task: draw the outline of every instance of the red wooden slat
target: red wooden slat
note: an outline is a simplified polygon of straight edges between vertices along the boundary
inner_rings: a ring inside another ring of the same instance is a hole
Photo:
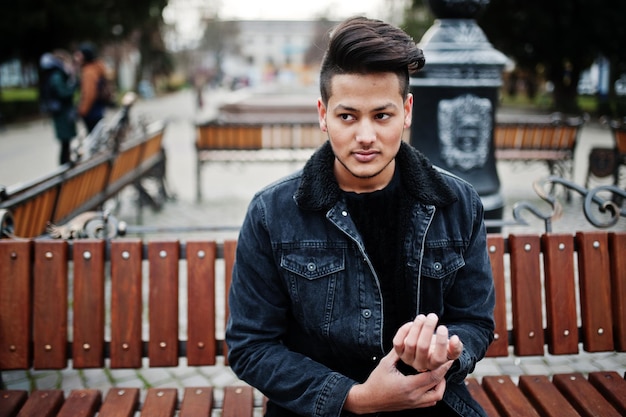
[[[626,232],[609,233],[611,266],[611,290],[613,311],[614,329],[615,349],[622,352],[626,352],[626,255]]]
[[[187,241],[187,273],[188,296],[188,333],[187,356],[188,364],[193,366],[204,365],[214,365],[216,361],[216,341],[215,333],[216,329],[215,312],[216,298],[215,287],[215,261],[217,253],[217,247],[216,242]]]
[[[166,366],[178,366],[178,360],[178,273],[179,245],[178,241],[155,241],[148,244],[149,271],[150,282],[149,299],[149,331],[148,354],[151,367]]]
[[[510,417],[539,417],[539,415],[528,400],[522,393],[518,387],[513,383],[509,376],[485,376],[482,380],[482,386],[501,416]]]
[[[254,408],[254,402],[253,389],[249,386],[232,386],[224,388],[224,396],[222,417],[252,417]]]
[[[105,316],[104,305],[105,301],[104,292],[104,265],[105,249],[104,240],[76,240],[73,247],[74,272],[73,329],[73,367],[78,369],[85,368],[100,368],[104,366],[104,326]]]
[[[504,238],[500,235],[490,234],[488,237],[487,246],[490,259],[494,282],[496,302],[494,312],[495,326],[494,339],[487,352],[486,356],[490,357],[503,356],[508,356],[508,337],[506,311],[505,276],[504,268],[504,257],[505,251]]]
[[[554,375],[553,380],[554,385],[562,392],[565,397],[583,417],[623,417],[593,386],[589,381],[587,381],[581,373],[571,373],[569,374],[560,374]]]
[[[626,380],[616,372],[612,371],[598,371],[589,373],[589,381],[616,409],[621,415],[626,415]]]
[[[99,412],[98,417],[132,417],[137,409],[139,402],[139,389],[135,388],[111,388],[108,392]]]
[[[62,390],[37,390],[32,393],[20,411],[17,417],[54,417],[60,409],[64,401],[64,395]]]
[[[64,369],[67,365],[67,355],[66,351],[68,336],[67,332],[68,306],[68,280],[67,276],[68,264],[68,247],[66,241],[40,240],[35,242],[34,259],[34,304],[33,321],[34,355],[33,368],[38,369]]]
[[[175,414],[175,409],[177,402],[177,390],[172,388],[150,388],[147,393],[145,403],[142,409],[141,414],[142,417],[173,417]]]
[[[521,375],[519,382],[519,387],[525,395],[540,413],[542,417],[579,417],[577,413],[570,403],[566,400],[556,387],[552,384],[547,376],[543,375]]]
[[[542,238],[544,257],[546,312],[547,316],[548,351],[552,354],[573,354],[578,353],[578,335],[577,312],[574,266],[574,240],[571,234],[544,234]]]
[[[101,394],[99,390],[91,389],[83,389],[79,390],[73,390],[68,397],[56,417],[94,417],[101,404]]]
[[[142,243],[139,239],[123,239],[111,241],[111,327],[110,364],[111,368],[140,368],[142,363]]]
[[[467,378],[465,381],[467,387],[471,395],[482,407],[486,413],[488,417],[499,417],[500,415],[497,411],[495,407],[479,383],[475,378]]]
[[[189,387],[184,389],[184,396],[180,408],[179,417],[211,416],[213,407],[213,387]]]
[[[533,235],[510,235],[509,240],[511,263],[511,279],[514,349],[515,353],[520,356],[531,355],[542,355],[544,351],[544,340],[542,316],[540,253],[540,237]]]
[[[27,391],[17,390],[2,390],[0,393],[0,417],[12,417],[17,415],[19,411],[25,403],[28,397]]]
[[[31,241],[0,240],[0,318],[0,369],[26,369],[30,367],[32,333],[31,328],[32,305],[31,300],[32,289],[31,280]]]
[[[232,279],[232,272],[235,261],[236,254],[236,250],[237,240],[224,240],[224,254],[225,276],[225,298],[224,302],[225,308],[225,326],[227,322],[229,317],[228,297],[231,283]],[[227,354],[228,356],[228,349],[226,344],[224,341],[223,346],[223,352],[225,360],[225,365],[228,365]]]
[[[591,352],[614,350],[613,335],[610,279],[610,269],[608,239],[608,234],[604,232],[577,232],[576,237],[578,248],[580,297],[583,341],[584,350]]]

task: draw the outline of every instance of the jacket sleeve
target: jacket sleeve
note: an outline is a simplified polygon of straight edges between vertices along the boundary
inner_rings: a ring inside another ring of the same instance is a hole
[[[81,73],[80,100],[78,107],[78,113],[81,117],[87,115],[94,104],[97,97],[97,85],[100,74],[99,74],[93,63],[91,68],[87,68]]]
[[[261,391],[275,404],[303,416],[339,416],[342,412],[343,404],[350,389],[356,382],[301,354],[289,350],[283,342],[287,337],[291,302],[273,258],[272,248],[267,229],[263,223],[264,216],[262,200],[257,197],[251,204],[238,239],[236,258],[229,294],[230,314],[226,331],[226,339],[229,351],[228,358],[232,369],[239,377]]]
[[[458,271],[453,286],[445,296],[445,323],[448,327],[451,334],[458,335],[464,346],[463,353],[448,373],[448,379],[459,384],[473,371],[477,362],[483,358],[489,345],[492,341],[495,324],[493,314],[495,303],[495,293],[492,272],[487,248],[485,224],[483,220],[484,214],[484,209],[479,196],[471,186],[464,191],[466,205],[463,209],[465,221],[460,223],[468,225],[468,236],[464,254],[465,265]]]

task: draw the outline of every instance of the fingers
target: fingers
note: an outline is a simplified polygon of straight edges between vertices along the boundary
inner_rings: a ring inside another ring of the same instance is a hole
[[[422,314],[418,315],[413,322],[407,323],[400,328],[394,337],[393,342],[394,350],[401,360],[406,364],[421,372],[437,368],[449,360],[454,360],[459,358],[463,350],[463,345],[458,336],[454,335],[450,336],[447,327],[442,325],[437,326],[438,320],[438,315],[431,313],[426,316]]]
[[[415,319],[408,327],[408,331],[403,339],[401,343],[404,347],[402,355],[403,360],[409,364],[412,364],[415,357],[416,357],[416,353],[418,341],[418,338],[422,331],[424,324],[425,320],[425,316],[420,314]]]
[[[434,406],[439,401],[443,398],[446,385],[445,376],[454,361],[447,361],[441,366],[431,371],[419,374],[414,376],[416,385],[416,401],[414,404],[414,408],[418,408]]]
[[[448,359],[449,350],[448,329],[444,326],[440,326],[436,328],[436,333],[434,337],[434,341],[433,348],[430,359],[429,365],[438,364],[442,364],[446,362],[449,358]]]
[[[434,387],[424,393],[419,404],[417,404],[416,408],[432,407],[436,405],[437,402],[442,400],[444,393],[446,385],[445,378],[435,384]]]
[[[438,320],[437,314],[431,313],[426,316],[421,314],[416,317],[412,324],[408,333],[404,339],[404,351],[401,356],[404,362],[409,364],[419,371],[425,370],[429,368],[429,353],[431,346],[433,336]]]
[[[405,350],[405,340],[414,322],[409,322],[400,327],[393,339],[393,343],[394,349],[398,355],[402,355]]]
[[[463,344],[460,339],[457,335],[452,335],[449,340],[448,344],[448,348],[447,359],[454,360],[459,358],[463,350]]]

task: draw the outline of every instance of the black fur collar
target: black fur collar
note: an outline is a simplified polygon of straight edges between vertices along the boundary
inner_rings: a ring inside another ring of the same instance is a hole
[[[424,155],[403,141],[396,157],[397,168],[401,170],[401,177],[410,197],[418,202],[440,207],[448,205],[456,201],[456,197],[439,172],[435,169]],[[303,168],[302,180],[294,197],[297,204],[303,209],[316,210],[326,210],[333,206],[339,199],[341,192],[333,174],[334,155],[328,140],[312,156]]]

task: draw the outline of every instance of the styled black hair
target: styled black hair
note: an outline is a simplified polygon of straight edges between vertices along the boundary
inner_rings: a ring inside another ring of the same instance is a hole
[[[425,60],[422,50],[418,48],[412,38],[401,29],[385,22],[364,17],[355,17],[345,20],[334,28],[330,35],[330,41],[322,62],[320,73],[320,89],[323,102],[327,103],[331,93],[331,80],[334,75],[343,74],[361,74],[389,72],[395,73],[399,77],[402,97],[407,97],[409,90],[409,75],[421,69],[425,65]]]

